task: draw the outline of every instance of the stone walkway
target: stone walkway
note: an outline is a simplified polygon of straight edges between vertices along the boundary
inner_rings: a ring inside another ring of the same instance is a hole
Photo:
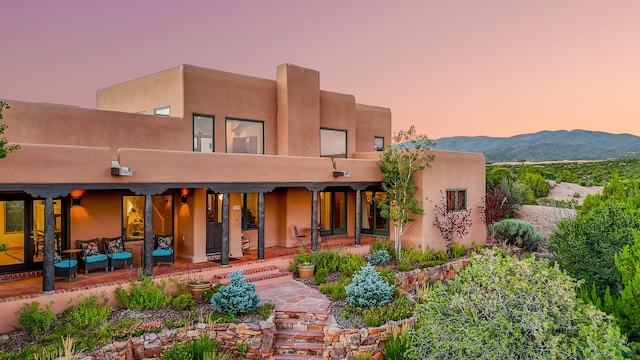
[[[289,280],[277,283],[258,285],[257,292],[261,299],[261,304],[265,303],[271,300],[276,304],[275,310],[281,311],[304,312],[328,312],[330,301],[326,296],[315,289],[309,287],[295,280]]]

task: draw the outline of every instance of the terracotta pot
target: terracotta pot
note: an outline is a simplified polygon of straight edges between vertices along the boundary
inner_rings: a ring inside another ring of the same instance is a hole
[[[212,283],[205,283],[203,284],[189,284],[190,292],[192,296],[196,299],[201,299],[204,292],[212,287]]]
[[[315,265],[297,265],[298,272],[299,278],[310,278],[314,276],[314,271]]]

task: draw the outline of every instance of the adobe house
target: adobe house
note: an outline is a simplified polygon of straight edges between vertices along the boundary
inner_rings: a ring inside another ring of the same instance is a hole
[[[242,258],[243,238],[263,259],[266,246],[295,247],[294,223],[315,246],[320,237],[340,236],[351,238],[356,246],[363,236],[389,236],[389,223],[380,216],[373,200],[385,196],[380,187],[381,176],[377,164],[379,153],[391,140],[391,112],[388,108],[359,104],[354,96],[321,90],[319,72],[286,63],[277,67],[276,81],[183,65],[97,91],[97,109],[8,101],[12,108],[4,110],[4,121],[9,127],[5,135],[22,148],[0,162],[0,242],[9,244],[8,250],[0,254],[0,274],[43,269],[43,292],[54,292],[53,253],[77,247],[76,240],[122,236],[127,246],[135,245],[134,262],[144,255],[144,271],[150,276],[154,236],[172,236],[175,261],[204,262],[213,259],[226,266],[230,258]],[[433,223],[433,208],[445,192],[453,194],[456,205],[472,209],[473,225],[465,242],[485,243],[485,226],[476,208],[482,205],[485,188],[485,163],[483,154],[437,151],[434,163],[419,176],[419,196],[424,198],[425,212],[404,236],[404,243],[423,248],[444,249],[444,243]]]

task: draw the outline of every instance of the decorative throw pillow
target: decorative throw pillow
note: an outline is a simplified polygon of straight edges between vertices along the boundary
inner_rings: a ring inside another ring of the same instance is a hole
[[[84,257],[99,255],[99,248],[97,242],[89,242],[87,243],[83,243],[82,246]]]
[[[110,253],[116,253],[123,252],[124,250],[121,238],[116,238],[118,239],[108,240],[106,242],[107,251]]]
[[[57,251],[55,252],[54,253],[54,263],[58,263],[58,262],[62,261],[62,259],[60,255],[59,255]]]
[[[157,249],[161,249],[168,250],[172,248],[172,246],[173,236],[158,236],[157,239]]]

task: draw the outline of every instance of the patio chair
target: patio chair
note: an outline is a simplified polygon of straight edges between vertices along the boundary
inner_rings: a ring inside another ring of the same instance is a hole
[[[154,235],[154,249],[152,253],[153,260],[151,261],[154,263],[164,262],[168,262],[170,266],[173,266],[174,260],[174,240],[173,235]]]
[[[54,261],[55,277],[67,277],[67,281],[70,282],[72,274],[74,278],[77,276],[77,270],[78,260],[72,259],[70,254],[67,259],[62,257],[56,252],[54,254]]]
[[[104,268],[107,273],[108,271],[108,264],[109,260],[106,254],[102,253],[100,249],[100,242],[98,238],[92,238],[94,239],[82,240],[76,240],[77,248],[83,250],[80,254],[80,261],[82,264],[85,271],[85,275],[88,275],[88,271],[92,269],[100,268]]]
[[[300,246],[298,247],[306,246],[302,243],[306,240],[307,235],[303,234],[299,234],[296,224],[293,224],[293,228],[296,239],[296,243],[295,246]]]
[[[119,266],[124,266],[128,264],[130,268],[133,267],[132,258],[133,260],[133,252],[131,248],[125,248],[123,243],[122,236],[116,237],[107,237],[103,238],[103,247],[106,251],[106,254],[109,259],[109,264],[112,272],[114,271],[114,267]]]

